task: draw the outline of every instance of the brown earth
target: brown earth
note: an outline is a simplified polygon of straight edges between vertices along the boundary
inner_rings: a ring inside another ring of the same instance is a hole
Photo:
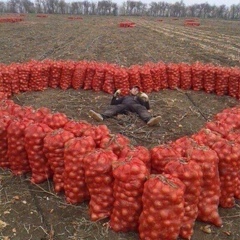
[[[65,16],[51,16],[42,19],[32,15],[25,17],[21,23],[0,23],[0,62],[7,64],[14,62],[25,62],[31,59],[42,60],[47,58],[58,60],[84,60],[113,63],[128,67],[135,64],[143,64],[150,61],[155,62],[161,61],[178,63],[182,62],[193,63],[197,61],[230,67],[235,66],[240,66],[240,22],[212,20],[201,20],[200,27],[184,27],[183,20],[164,19],[160,23],[153,18],[93,17],[86,17],[82,20],[70,20]],[[36,185],[30,184],[30,175],[18,177],[14,176],[8,171],[1,170],[0,213],[0,220],[8,224],[3,230],[0,223],[0,239],[27,240],[49,240],[116,239],[138,239],[137,233],[115,233],[105,224],[109,219],[97,222],[91,222],[88,213],[88,207],[87,203],[76,206],[65,203],[63,195],[55,195],[51,181]],[[214,94],[207,94],[201,91],[197,92],[177,90],[163,90],[149,94],[153,115],[162,115],[159,126],[149,128],[134,114],[119,116],[104,122],[113,133],[121,133],[129,138],[133,145],[143,145],[149,148],[196,132],[217,113],[228,107],[232,107],[238,104],[238,100],[225,96],[220,97]],[[69,118],[85,120],[93,124],[97,124],[88,115],[89,110],[103,111],[112,97],[107,93],[69,89],[65,91],[49,89],[43,92],[28,92],[12,96],[13,100],[20,105],[32,106],[36,108],[43,106],[50,108],[54,112],[64,112]],[[223,221],[223,228],[217,228],[211,225],[212,232],[208,234],[202,231],[201,227],[209,224],[196,221],[192,240],[226,240],[240,240],[240,204],[238,200],[235,207],[230,209],[218,208]],[[118,28],[119,21],[131,20],[137,24],[135,28]]]

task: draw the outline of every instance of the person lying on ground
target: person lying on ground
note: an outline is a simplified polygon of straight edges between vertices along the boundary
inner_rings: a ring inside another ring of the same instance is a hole
[[[100,114],[92,110],[90,110],[89,115],[95,120],[99,122],[103,121],[104,119],[113,117],[117,115],[118,114],[125,114],[128,112],[132,112],[138,114],[139,117],[149,126],[154,126],[158,124],[161,118],[160,116],[154,117],[150,114],[151,109],[150,108],[149,99],[147,94],[142,92],[140,92],[140,88],[137,86],[133,86],[130,90],[129,95],[124,96],[120,96],[121,90],[119,89],[115,92],[112,99],[110,104],[105,111]]]

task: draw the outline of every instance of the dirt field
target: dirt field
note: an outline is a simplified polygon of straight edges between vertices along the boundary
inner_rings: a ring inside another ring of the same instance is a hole
[[[164,19],[160,22],[153,18],[93,17],[86,17],[82,20],[70,20],[65,16],[50,16],[46,18],[39,18],[34,15],[25,17],[24,21],[17,23],[0,23],[0,62],[7,64],[14,62],[25,62],[31,59],[42,60],[47,58],[58,60],[84,60],[113,63],[128,67],[135,64],[141,64],[162,61],[168,63],[178,63],[182,62],[193,63],[197,61],[230,67],[235,66],[240,67],[240,27],[239,22],[208,20],[201,20],[200,27],[184,27],[183,20]],[[54,194],[51,181],[38,185],[29,184],[29,176],[16,177],[7,171],[0,170],[1,190],[0,195],[0,219],[8,224],[2,231],[0,226],[0,240],[7,240],[64,240],[107,239],[130,240],[138,239],[137,233],[115,233],[106,226],[107,220],[94,223],[89,220],[87,203],[76,206],[66,204],[64,196]],[[143,145],[149,148],[196,132],[217,113],[228,107],[239,104],[237,100],[227,96],[220,97],[213,94],[199,92],[176,90],[164,90],[149,94],[153,115],[162,115],[159,126],[149,128],[134,114],[120,116],[104,122],[113,133],[120,132],[129,138],[134,145]],[[32,106],[36,108],[43,106],[50,108],[51,110],[65,113],[69,118],[85,120],[93,124],[98,124],[88,117],[89,109],[102,112],[112,97],[107,93],[69,89],[65,91],[49,89],[43,92],[28,92],[16,95],[12,99],[20,105]],[[202,227],[209,224],[197,221],[194,230],[193,240],[240,240],[240,202],[238,201],[233,209],[218,208],[224,224],[222,228],[217,228],[211,225],[212,232],[208,234],[202,231]],[[128,20],[137,23],[135,28],[118,28],[119,22]]]

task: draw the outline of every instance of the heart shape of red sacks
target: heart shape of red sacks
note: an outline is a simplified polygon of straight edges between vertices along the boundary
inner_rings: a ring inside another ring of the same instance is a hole
[[[235,199],[240,199],[240,110],[239,106],[227,109],[219,113],[198,132],[190,136],[186,136],[174,141],[148,149],[142,146],[132,146],[129,139],[120,134],[112,134],[106,125],[95,126],[83,121],[74,121],[69,119],[63,113],[53,113],[47,108],[34,109],[30,107],[21,107],[8,98],[14,94],[27,91],[41,91],[48,88],[59,88],[65,90],[69,88],[100,91],[111,94],[117,89],[121,89],[123,94],[127,94],[130,87],[136,85],[141,86],[141,90],[148,93],[168,88],[173,89],[179,88],[184,89],[201,90],[219,95],[228,95],[235,98],[240,98],[240,69],[216,66],[197,62],[191,65],[184,63],[179,64],[147,63],[143,66],[135,65],[128,68],[118,66],[113,64],[82,61],[78,62],[45,60],[46,61],[32,61],[20,64],[0,65],[0,88],[1,96],[0,109],[1,113],[0,124],[0,167],[11,170],[14,175],[31,173],[31,182],[40,183],[52,178],[56,193],[64,192],[67,203],[78,204],[89,200],[90,219],[94,221],[105,218],[109,218],[109,226],[116,232],[138,231],[141,239],[175,239],[179,236],[186,239],[191,238],[195,221],[199,220],[221,226],[222,222],[218,212],[218,207],[230,208],[235,206]]]

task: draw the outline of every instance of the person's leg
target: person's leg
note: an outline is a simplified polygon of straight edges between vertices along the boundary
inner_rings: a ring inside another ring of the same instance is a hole
[[[134,104],[130,106],[130,110],[133,112],[137,113],[142,120],[147,123],[151,118],[152,117],[151,115],[146,108],[147,107],[145,107],[140,104]]]
[[[147,123],[148,126],[154,126],[158,124],[161,118],[160,116],[154,117],[151,116],[151,115],[145,107],[140,104],[135,104],[131,106],[130,109],[132,112],[136,112],[143,121]]]
[[[102,113],[101,114],[96,112],[92,110],[90,110],[89,114],[94,120],[99,121],[99,122],[104,120],[106,118],[110,118],[117,115],[117,114],[121,114],[126,112],[126,110],[128,110],[127,106],[123,104],[119,104],[117,105],[109,105],[107,109]]]
[[[107,109],[101,114],[103,117],[104,118],[110,118],[117,115],[117,114],[121,114],[125,113],[128,109],[128,107],[124,104],[120,104],[116,105],[109,105]]]

